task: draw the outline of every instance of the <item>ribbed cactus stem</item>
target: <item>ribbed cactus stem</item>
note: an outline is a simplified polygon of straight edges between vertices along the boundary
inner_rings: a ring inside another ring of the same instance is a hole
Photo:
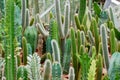
[[[118,46],[117,49],[119,53],[120,51],[120,41],[118,41],[117,46]]]
[[[6,71],[5,72],[6,80],[14,80],[15,78],[15,66],[13,65],[15,65],[14,50],[14,31],[15,33],[14,28],[14,0],[5,0],[6,3],[5,4],[6,8],[5,6],[5,30],[6,28],[5,33],[6,34],[5,37],[6,35],[5,40],[5,64],[6,62],[5,67]]]
[[[35,16],[38,12],[39,14],[39,0],[34,0],[34,4],[33,2],[34,6],[34,14]]]
[[[22,8],[22,21],[23,33],[26,26],[26,0],[22,0],[22,4],[21,2]]]
[[[75,76],[74,69],[73,67],[70,67],[69,72],[69,80],[75,80]]]
[[[85,46],[85,34],[82,30],[80,33],[81,45]]]
[[[75,78],[76,79],[77,79],[78,73],[78,60],[76,56],[77,56],[78,52],[77,53],[76,43],[75,32],[73,28],[72,27],[70,32],[71,36],[71,40],[72,52],[72,58],[73,66],[75,70],[75,75],[76,73]]]
[[[53,39],[51,42],[53,53],[53,61],[56,62],[56,61],[60,63],[60,52],[59,47],[57,41]]]
[[[80,30],[78,30],[77,33],[77,42],[78,46],[77,44],[78,48],[78,53],[80,50],[81,43],[80,34]]]
[[[49,32],[46,30],[45,29],[42,23],[37,23],[36,26],[37,27],[39,32],[43,34],[42,35],[46,36],[45,37],[49,36]]]
[[[27,48],[27,41],[25,37],[22,38],[22,42],[23,54],[23,64],[26,65],[27,63],[27,57],[28,53]]]
[[[82,23],[86,10],[86,4],[87,0],[80,0],[80,4],[79,13],[79,17],[80,23]]]
[[[78,16],[78,14],[74,14],[76,15],[74,16],[77,29],[81,30],[80,27],[80,22]]]
[[[64,12],[65,18],[64,22],[65,20],[64,25],[64,33],[66,37],[68,34],[68,32],[70,24],[70,1],[68,0],[66,0],[65,9],[65,14]]]
[[[87,33],[88,33],[89,42],[90,41],[93,46],[95,43],[94,38],[91,31],[89,29]]]
[[[80,49],[79,54],[82,55],[83,55],[85,51],[84,47],[85,49],[84,45],[80,45]]]
[[[52,61],[52,57],[50,53],[47,53],[47,60],[48,58],[51,62]]]
[[[96,74],[96,80],[101,80],[102,78],[102,72],[103,66],[102,55],[99,53],[97,57],[96,65],[97,69]]]
[[[116,41],[115,38],[116,40],[115,35],[114,29],[111,29],[110,34],[110,50],[112,55],[116,50]]]
[[[61,13],[60,4],[60,0],[55,0],[55,7],[57,20],[58,28],[60,33],[60,37],[63,38],[64,38],[63,25],[62,26]]]
[[[109,56],[108,47],[107,43],[108,45],[107,38],[107,33],[106,28],[104,24],[103,24],[99,27],[101,27],[102,35],[102,47],[104,60],[106,69],[108,70],[109,68]]]
[[[91,23],[93,27],[93,31],[95,38],[95,44],[97,53],[98,53],[99,45],[99,34],[98,29],[98,25],[95,19],[93,17],[92,22],[93,23]]]
[[[52,69],[52,67],[51,62],[48,58],[45,62],[43,75],[44,76],[44,80],[51,80],[50,77],[51,77]]]
[[[29,13],[29,9],[26,9],[26,26],[24,27],[28,27],[29,25],[29,15],[30,17]]]

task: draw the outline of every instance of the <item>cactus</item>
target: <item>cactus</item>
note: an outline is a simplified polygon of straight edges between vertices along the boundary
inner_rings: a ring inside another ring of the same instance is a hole
[[[14,54],[14,0],[6,0],[6,4],[5,7],[6,5],[5,14],[6,12],[5,17],[5,23],[6,31],[5,46],[5,53],[6,53],[5,58],[6,62],[5,60],[6,63],[5,65],[6,71],[6,79],[9,80],[14,80],[15,79],[14,75],[15,77],[15,68],[14,63],[15,65]]]
[[[23,64],[26,65],[27,63],[27,57],[28,53],[27,46],[27,42],[25,37],[22,38],[22,42],[23,54]]]
[[[22,0],[21,4],[22,6],[22,27],[23,29],[22,31],[23,33],[26,27],[26,0]]]
[[[89,40],[91,44],[91,45],[95,45],[94,37],[93,36],[91,31],[89,29],[87,33],[88,34]]]
[[[119,80],[120,79],[120,75],[119,77],[120,73],[120,61],[119,63],[120,59],[119,56],[120,58],[120,53],[118,52],[116,52],[114,53],[113,54],[110,61],[111,62],[109,68],[108,73],[110,80]]]
[[[111,54],[113,54],[116,50],[116,43],[115,38],[116,40],[115,35],[114,29],[111,29],[110,34],[110,46]]]
[[[40,0],[34,0],[33,5],[34,3],[34,14],[35,16],[38,12],[39,14],[39,2],[38,1]]]
[[[60,0],[55,0],[55,5],[56,15],[57,19],[58,29],[60,33],[60,37],[63,38],[64,38],[63,26],[62,26],[61,13],[60,4]]]
[[[50,53],[47,53],[47,59],[49,59],[52,63],[52,57]]]
[[[26,9],[26,27],[30,26],[29,25],[29,15],[30,17],[29,13],[29,9]]]
[[[22,79],[23,80],[28,80],[28,75],[27,68],[24,66],[19,66],[17,72],[17,80],[21,79],[20,80]]]
[[[87,0],[80,0],[80,4],[79,13],[79,19],[80,23],[82,23],[86,10],[86,4]]]
[[[84,48],[85,48],[84,45],[80,45],[80,49],[79,54],[82,55],[83,55],[85,51]]]
[[[45,62],[43,76],[44,74],[44,80],[50,80],[51,75],[52,71],[50,70],[52,70],[52,66],[50,60],[46,60]]]
[[[48,52],[52,54],[52,48],[51,41],[51,37],[49,35],[46,40],[46,52]]]
[[[68,74],[69,69],[70,65],[71,57],[71,39],[67,39],[65,46],[65,52],[63,58],[63,74]]]
[[[102,35],[102,46],[103,56],[105,61],[103,62],[105,62],[105,66],[108,71],[109,68],[109,58],[108,47],[107,43],[108,45],[107,38],[107,32],[105,27],[103,23],[100,27],[101,27]]]
[[[80,27],[80,22],[77,14],[74,15],[76,16],[74,16],[77,29],[81,30]]]
[[[61,67],[60,63],[56,62],[54,62],[52,66],[52,80],[63,80],[61,79],[62,75],[61,77],[62,73]]]
[[[69,27],[70,25],[69,26],[70,22],[70,1],[68,0],[66,0],[65,9],[65,13],[64,14],[65,18],[64,23],[64,33],[66,37],[68,34]]]
[[[99,53],[97,57],[96,66],[97,70],[96,68],[96,80],[102,80],[102,74],[103,64],[102,55]]]
[[[51,38],[57,40],[55,41],[59,42],[58,33],[58,29],[57,22],[53,19],[51,19],[50,24],[50,34]]]
[[[81,45],[85,46],[85,39],[86,41],[85,37],[85,34],[82,30],[80,33]]]
[[[69,72],[69,80],[75,80],[75,76],[74,69],[73,67],[70,67]]]
[[[77,30],[77,42],[78,46],[77,44],[78,50],[78,52],[80,52],[81,40],[80,32],[81,31]]]
[[[76,79],[77,79],[78,73],[78,63],[77,54],[78,54],[77,50],[76,45],[75,32],[73,28],[71,28],[71,33],[70,31],[71,36],[71,40],[72,52],[72,58],[73,66],[75,70],[75,75],[76,73],[75,78]]]
[[[32,48],[32,52],[34,52],[35,51],[37,46],[36,47],[37,43],[37,39],[38,33],[37,35],[37,30],[34,26],[30,26],[26,28],[24,33],[25,39],[26,37],[28,44],[29,42]]]
[[[95,37],[95,45],[97,53],[98,53],[99,45],[99,36],[98,27],[97,29],[98,25],[95,19],[93,17],[91,24],[93,27],[93,33]]]
[[[41,80],[41,74],[40,76],[41,72],[40,69],[41,65],[40,62],[41,58],[36,54],[38,53],[34,53],[32,57],[32,55],[29,55],[27,59],[28,63],[27,70],[28,68],[28,78],[30,78],[30,80]]]
[[[99,18],[101,11],[101,9],[99,5],[95,2],[94,5],[94,9],[95,13]]]
[[[28,55],[32,55],[32,48],[30,44],[28,42],[27,45],[27,49]]]
[[[91,64],[88,74],[88,79],[86,80],[95,80],[96,70],[96,60],[93,59],[91,63]]]
[[[119,53],[120,51],[120,41],[118,41],[117,45],[117,49]]]
[[[60,52],[59,47],[57,41],[53,39],[51,42],[53,54],[53,62],[57,62],[56,61],[60,63],[61,62],[60,59]]]

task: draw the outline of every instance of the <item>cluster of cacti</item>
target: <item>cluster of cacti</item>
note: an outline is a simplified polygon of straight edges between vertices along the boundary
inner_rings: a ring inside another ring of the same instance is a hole
[[[58,80],[114,80],[120,80],[120,58],[120,34],[119,30],[115,26],[115,20],[114,20],[112,8],[106,9],[102,7],[103,5],[99,5],[97,0],[58,0],[52,0],[48,1],[42,0],[1,0],[0,3],[0,80]],[[52,4],[49,8],[47,4],[48,4]]]

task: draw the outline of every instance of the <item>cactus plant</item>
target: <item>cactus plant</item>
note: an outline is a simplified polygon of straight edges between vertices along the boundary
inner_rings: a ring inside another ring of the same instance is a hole
[[[106,28],[104,24],[101,25],[102,38],[102,48],[104,60],[106,69],[108,70],[109,68],[109,58],[108,47],[107,43],[108,45],[107,40],[107,33]]]
[[[75,78],[74,68],[72,67],[70,67],[69,70],[69,80],[74,80]]]
[[[52,68],[51,61],[49,59],[45,61],[44,70],[43,74],[44,76],[44,80],[50,80],[51,74],[52,70],[51,72]]]

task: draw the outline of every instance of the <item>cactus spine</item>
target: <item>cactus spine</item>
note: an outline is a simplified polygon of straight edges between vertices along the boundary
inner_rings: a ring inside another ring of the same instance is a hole
[[[52,70],[51,72],[52,69],[51,62],[48,58],[45,62],[44,69],[44,73],[43,71],[44,76],[44,80],[50,80]]]
[[[5,11],[6,11],[5,17],[5,21],[6,33],[6,46],[5,47],[6,51],[5,49],[6,53],[5,57],[6,61],[5,67],[6,69],[6,80],[14,80],[15,78],[15,68],[14,63],[15,65],[14,54],[14,0],[6,0],[6,7]]]
[[[103,24],[101,25],[102,37],[102,47],[104,60],[106,69],[108,70],[109,68],[109,57],[108,48],[107,43],[108,45],[107,38],[107,34],[105,26]]]
[[[110,34],[110,46],[111,54],[113,54],[116,50],[116,41],[115,38],[116,40],[115,35],[114,29],[111,29]]]

